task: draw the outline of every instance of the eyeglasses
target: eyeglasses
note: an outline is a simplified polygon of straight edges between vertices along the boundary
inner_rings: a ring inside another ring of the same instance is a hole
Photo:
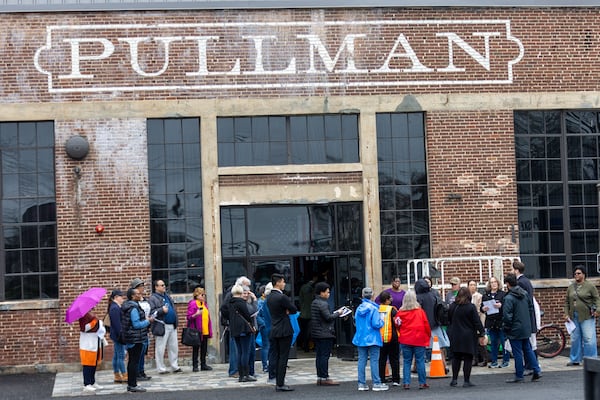
[[[159,284],[156,286],[162,287],[166,286],[164,283],[163,284]]]

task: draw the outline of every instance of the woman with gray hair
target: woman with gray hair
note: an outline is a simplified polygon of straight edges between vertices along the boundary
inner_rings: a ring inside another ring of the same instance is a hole
[[[234,340],[238,353],[239,382],[247,382],[256,381],[256,377],[250,376],[249,365],[249,353],[250,343],[253,337],[252,332],[252,317],[248,310],[247,303],[243,297],[244,290],[242,286],[236,284],[232,287],[231,292],[232,296],[228,304],[229,308],[229,325],[230,333]]]
[[[399,331],[399,341],[402,350],[403,364],[403,388],[406,390],[410,389],[411,377],[411,363],[414,355],[416,361],[417,370],[419,385],[419,389],[426,389],[430,387],[426,382],[425,359],[425,351],[430,342],[431,331],[427,317],[425,313],[417,301],[415,292],[411,290],[405,296],[401,307],[396,315],[395,323],[400,326]]]

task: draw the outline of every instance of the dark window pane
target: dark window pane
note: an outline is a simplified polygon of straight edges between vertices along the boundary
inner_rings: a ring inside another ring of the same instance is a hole
[[[234,139],[234,127],[233,118],[217,118],[217,137],[220,149],[221,144],[226,143],[233,143]]]
[[[283,142],[287,141],[286,126],[286,118],[282,117],[269,117],[269,137],[270,141]]]
[[[306,116],[290,116],[290,137],[292,142],[301,141],[306,141],[308,137],[307,134],[307,127]]]
[[[164,137],[164,133],[163,120],[157,119],[147,119],[147,142],[149,146],[155,144],[163,144],[165,140]]]
[[[269,142],[269,121],[267,117],[256,117],[252,119],[251,135],[251,139],[253,143],[260,142]]]
[[[342,138],[346,140],[358,141],[359,134],[358,133],[358,115],[341,115],[342,133]]]
[[[41,276],[41,291],[40,298],[44,299],[49,298],[58,298],[58,274],[45,274]]]
[[[43,250],[40,250],[40,272],[52,272],[57,271],[57,251],[54,249],[47,249]]]
[[[515,142],[516,154],[517,158],[529,158],[529,137],[518,136],[515,138]]]
[[[20,274],[16,276],[5,276],[5,300],[19,300],[25,298],[23,297],[22,288],[23,288],[22,279],[23,278]]]
[[[323,119],[321,116],[307,116],[308,140],[313,140],[322,141],[325,139],[325,135]]]
[[[290,145],[291,158],[290,163],[293,164],[306,164],[309,162],[308,155],[308,142],[291,142]]]
[[[183,143],[200,143],[200,134],[199,119],[195,118],[187,118],[181,120],[182,128],[182,139]]]
[[[169,143],[178,144],[182,143],[182,132],[181,121],[178,119],[166,119],[164,121],[165,139],[165,143]]]
[[[19,143],[18,143],[20,147],[30,147],[36,145],[36,122],[20,122],[19,125]]]
[[[329,140],[336,139],[341,139],[342,135],[341,130],[341,121],[339,115],[327,115],[324,117],[325,131],[325,138]]]

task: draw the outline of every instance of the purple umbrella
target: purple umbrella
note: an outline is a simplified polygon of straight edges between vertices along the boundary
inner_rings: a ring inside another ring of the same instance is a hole
[[[70,324],[76,321],[87,313],[97,305],[107,292],[106,289],[98,287],[94,287],[79,295],[73,302],[66,312],[65,321]]]

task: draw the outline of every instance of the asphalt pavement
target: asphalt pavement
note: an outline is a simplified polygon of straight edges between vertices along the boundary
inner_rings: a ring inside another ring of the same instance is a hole
[[[200,397],[214,397],[218,399],[267,399],[284,397],[288,400],[304,399],[319,400],[330,400],[334,397],[349,400],[368,397],[387,399],[391,398],[462,400],[466,398],[484,398],[489,400],[508,399],[512,396],[529,400],[584,399],[583,367],[566,367],[569,358],[559,356],[552,359],[539,359],[544,374],[540,382],[531,382],[527,376],[525,383],[509,384],[504,381],[513,376],[514,370],[513,366],[503,369],[491,369],[484,367],[473,367],[472,381],[476,386],[463,389],[461,373],[458,387],[449,387],[449,377],[428,380],[431,389],[419,390],[415,373],[412,377],[412,388],[406,391],[401,387],[392,387],[386,392],[357,392],[356,371],[356,362],[330,358],[330,376],[341,382],[341,386],[329,387],[316,386],[314,359],[290,359],[286,383],[296,388],[293,392],[275,392],[274,386],[268,384],[266,375],[260,374],[256,383],[240,383],[235,379],[227,377],[227,364],[216,364],[213,371],[193,373],[190,367],[183,367],[185,373],[160,375],[148,370],[153,380],[141,383],[149,391],[145,393],[126,393],[126,386],[112,383],[112,372],[108,370],[97,371],[97,382],[105,387],[94,394],[83,394],[81,372],[64,372],[56,374],[42,374],[0,375],[0,400],[45,399],[70,400],[101,396],[102,400],[133,398],[164,400],[196,400]],[[261,368],[257,362],[257,372]]]

